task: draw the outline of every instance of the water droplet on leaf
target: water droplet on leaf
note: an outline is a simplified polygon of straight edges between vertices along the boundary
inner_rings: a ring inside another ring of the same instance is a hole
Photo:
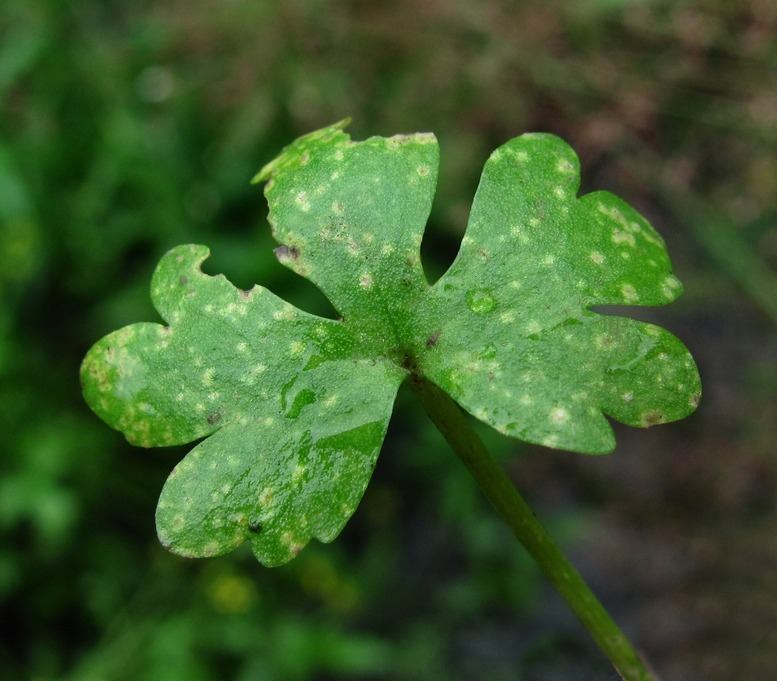
[[[490,290],[486,289],[474,289],[467,292],[466,296],[467,304],[472,311],[477,314],[485,314],[493,311],[496,307],[496,299]]]

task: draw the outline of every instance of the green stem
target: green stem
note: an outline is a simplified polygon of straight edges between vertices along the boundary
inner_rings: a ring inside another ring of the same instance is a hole
[[[457,405],[446,393],[422,378],[415,376],[411,382],[412,387],[433,422],[473,476],[489,500],[509,526],[514,534],[538,564],[549,581],[565,600],[625,681],[655,681],[625,636],[579,574],[546,531],[503,470],[492,457]]]

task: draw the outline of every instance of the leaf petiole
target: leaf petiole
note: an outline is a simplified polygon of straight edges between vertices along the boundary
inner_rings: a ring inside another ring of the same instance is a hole
[[[626,637],[580,575],[550,536],[503,470],[493,458],[456,403],[444,392],[430,382],[416,374],[409,383],[432,421],[475,479],[483,492],[517,538],[537,563],[546,577],[566,602],[625,681],[655,681]]]

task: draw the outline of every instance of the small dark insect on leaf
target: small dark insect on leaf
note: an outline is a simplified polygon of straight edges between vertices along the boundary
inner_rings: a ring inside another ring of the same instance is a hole
[[[261,523],[257,522],[259,521],[253,521],[255,522],[251,522],[248,526],[249,531],[256,534],[260,533],[262,529]]]
[[[435,347],[439,340],[442,331],[438,329],[427,339],[426,344],[427,349],[431,349]]]

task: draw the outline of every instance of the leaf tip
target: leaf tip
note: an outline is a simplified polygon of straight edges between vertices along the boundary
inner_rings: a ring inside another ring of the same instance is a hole
[[[352,119],[348,117],[326,127],[307,134],[285,147],[276,158],[264,165],[260,171],[253,176],[250,184],[258,184],[269,181],[281,168],[296,159],[301,165],[307,164],[306,155],[313,144],[326,141],[342,131],[350,124]]]

